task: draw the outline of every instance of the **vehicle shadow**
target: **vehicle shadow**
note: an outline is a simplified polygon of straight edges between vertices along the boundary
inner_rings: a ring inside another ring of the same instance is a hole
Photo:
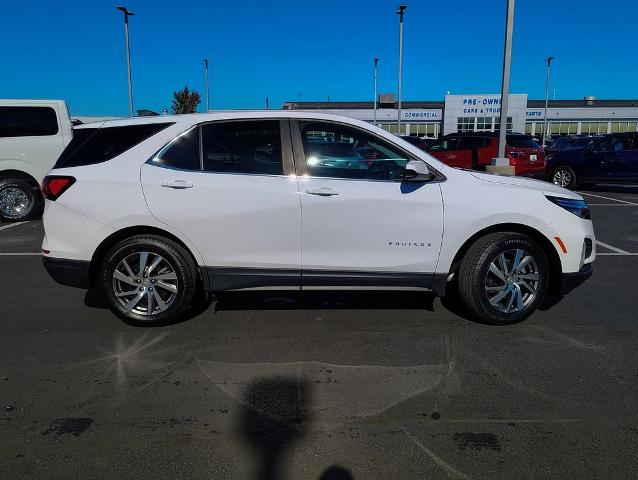
[[[265,291],[263,292],[225,292],[216,294],[215,311],[250,310],[288,310],[321,309],[418,309],[433,312],[435,295],[425,292],[377,292],[373,291],[347,292],[340,291],[304,292],[287,292]]]
[[[243,394],[239,423],[241,433],[252,449],[257,459],[255,473],[255,478],[259,480],[279,480],[282,476],[282,472],[286,457],[286,452],[307,433],[307,426],[311,419],[310,405],[311,387],[310,382],[302,377],[275,377],[258,379],[250,383]],[[325,470],[319,480],[350,480],[354,478],[350,471],[340,466],[334,465]]]
[[[578,190],[589,192],[612,193],[619,193],[638,194],[638,184],[597,184],[595,185],[584,185],[578,188]]]
[[[198,288],[192,302],[191,306],[181,318],[176,322],[172,322],[173,325],[185,322],[194,318],[200,315],[208,310],[212,304],[214,299],[213,295]],[[110,310],[108,303],[100,290],[96,288],[93,288],[86,291],[84,299],[85,306],[92,308],[106,310]],[[149,328],[149,326],[144,326],[144,328]]]

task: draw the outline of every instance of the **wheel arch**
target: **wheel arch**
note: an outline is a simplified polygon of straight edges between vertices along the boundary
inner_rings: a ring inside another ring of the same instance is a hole
[[[107,236],[98,246],[95,250],[90,261],[89,268],[89,277],[90,285],[94,286],[97,278],[100,266],[105,255],[114,245],[127,238],[138,235],[156,235],[165,237],[175,242],[184,248],[188,252],[197,268],[197,274],[206,289],[208,285],[208,277],[202,273],[202,269],[199,267],[199,263],[191,248],[181,239],[174,234],[158,227],[142,225],[144,226],[132,226],[123,228]]]
[[[534,228],[527,225],[515,223],[502,223],[487,227],[475,233],[465,241],[455,255],[450,267],[447,277],[458,272],[462,260],[469,249],[478,239],[492,233],[505,232],[513,232],[529,236],[536,241],[547,257],[550,273],[548,291],[557,295],[560,290],[562,275],[562,267],[559,255],[556,249],[548,238],[542,233]]]
[[[26,172],[20,170],[12,169],[0,170],[0,180],[10,179],[14,178],[24,180],[36,189],[39,190],[40,186],[39,182],[30,174]]]

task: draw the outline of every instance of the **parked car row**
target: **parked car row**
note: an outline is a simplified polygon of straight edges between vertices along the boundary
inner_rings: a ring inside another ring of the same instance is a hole
[[[584,187],[600,183],[638,183],[638,132],[622,133],[592,136],[572,136],[554,138],[550,147],[543,149],[532,136],[512,133],[506,136],[505,156],[515,168],[515,175],[520,176],[529,176],[546,180],[560,186],[569,188]],[[486,132],[448,134],[432,144],[422,148],[436,158],[451,166],[481,171],[497,156],[498,146],[498,134]]]

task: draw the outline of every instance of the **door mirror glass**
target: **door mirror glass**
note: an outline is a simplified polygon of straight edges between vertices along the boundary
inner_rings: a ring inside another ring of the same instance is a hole
[[[433,179],[434,175],[430,172],[427,166],[424,162],[416,160],[411,160],[406,164],[404,178],[405,181],[418,182],[425,182]]]

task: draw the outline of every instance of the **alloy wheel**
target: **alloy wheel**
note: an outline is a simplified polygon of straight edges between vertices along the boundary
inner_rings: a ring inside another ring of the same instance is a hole
[[[22,189],[15,187],[8,187],[10,188],[5,188],[0,191],[0,211],[5,218],[14,219],[19,219],[25,217],[31,210],[33,206],[33,202],[29,197]]]
[[[174,268],[165,258],[158,254],[145,251],[130,254],[119,262],[112,275],[112,286],[114,295],[121,305],[128,311],[139,315],[150,316],[163,312],[169,308],[177,296],[178,290],[178,278]]]
[[[537,296],[540,285],[540,273],[537,263],[532,255],[523,249],[518,248],[505,251],[496,256],[489,265],[484,282],[484,288],[490,305],[497,310],[504,313],[520,312],[533,302]]]
[[[573,179],[572,175],[569,170],[563,169],[559,169],[554,172],[552,178],[552,182],[556,185],[563,187],[567,187],[571,184]]]

